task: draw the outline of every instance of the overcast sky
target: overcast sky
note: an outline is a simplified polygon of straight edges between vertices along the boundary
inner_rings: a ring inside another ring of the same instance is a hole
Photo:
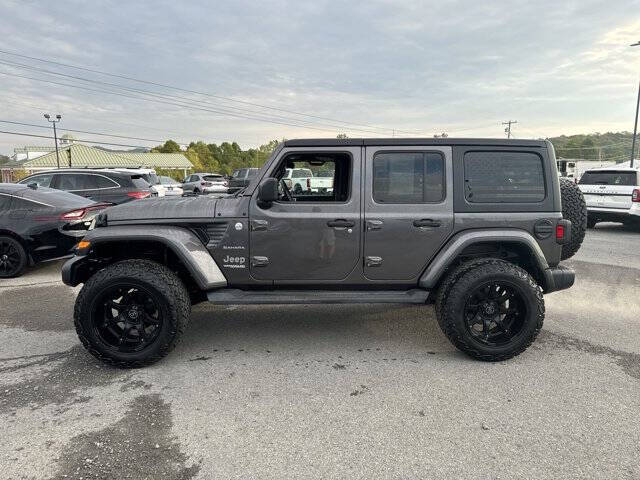
[[[0,0],[0,50],[211,94],[203,96],[0,53],[0,62],[14,62],[41,70],[0,64],[0,120],[46,125],[43,112],[62,113],[61,127],[152,139],[175,138],[179,143],[199,139],[211,142],[234,140],[246,148],[276,138],[356,136],[429,136],[444,131],[451,136],[504,137],[502,121],[518,120],[512,129],[516,137],[540,137],[564,134],[632,130],[640,66],[640,47],[628,47],[640,38],[640,1],[447,1],[428,2],[406,1],[202,1],[134,2]],[[11,153],[16,146],[49,144],[48,140],[0,134],[0,153]],[[49,135],[46,129],[1,123],[0,130]],[[139,89],[134,91],[47,73],[42,70]],[[109,142],[151,146],[153,142],[113,138]],[[85,89],[42,82],[14,75],[81,86]],[[76,138],[101,139],[94,135],[75,133]]]

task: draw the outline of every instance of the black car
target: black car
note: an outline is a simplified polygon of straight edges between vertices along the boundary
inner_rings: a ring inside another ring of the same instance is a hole
[[[243,168],[234,171],[229,181],[228,187],[229,193],[233,193],[241,189],[246,187],[250,182],[252,178],[256,175],[259,170],[258,168]]]
[[[119,204],[156,195],[149,184],[141,174],[117,170],[62,169],[37,173],[22,179],[19,183],[25,185],[35,184],[41,187],[46,187],[73,193],[101,203]]]
[[[18,277],[27,265],[68,255],[88,229],[94,216],[107,206],[70,193],[48,188],[30,187],[24,185],[0,183],[0,278]]]

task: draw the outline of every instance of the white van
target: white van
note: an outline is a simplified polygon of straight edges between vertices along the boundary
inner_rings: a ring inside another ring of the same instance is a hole
[[[627,223],[640,223],[640,181],[638,169],[626,167],[605,167],[586,171],[579,180],[579,187],[584,195],[588,212],[588,227],[593,228],[597,222],[608,221]]]

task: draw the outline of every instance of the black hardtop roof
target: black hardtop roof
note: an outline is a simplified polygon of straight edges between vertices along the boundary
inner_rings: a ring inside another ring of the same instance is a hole
[[[424,146],[433,145],[450,146],[457,145],[472,146],[531,147],[544,148],[548,145],[546,140],[520,139],[468,138],[425,138],[358,138],[336,139],[327,138],[311,139],[299,139],[285,140],[284,147],[321,146]]]

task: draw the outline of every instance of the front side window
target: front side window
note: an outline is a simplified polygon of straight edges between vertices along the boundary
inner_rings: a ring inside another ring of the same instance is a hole
[[[442,154],[435,152],[379,152],[374,155],[373,164],[373,198],[378,203],[404,204],[419,203],[435,203],[440,202],[444,199],[445,191],[444,158]]]
[[[543,201],[546,197],[545,180],[542,159],[538,154],[527,152],[489,151],[471,151],[464,154],[464,167],[465,199],[471,203],[530,203]]]
[[[345,153],[319,152],[317,153],[291,154],[284,158],[274,175],[279,181],[280,201],[313,202],[346,202],[350,196],[351,170],[351,157]]]

